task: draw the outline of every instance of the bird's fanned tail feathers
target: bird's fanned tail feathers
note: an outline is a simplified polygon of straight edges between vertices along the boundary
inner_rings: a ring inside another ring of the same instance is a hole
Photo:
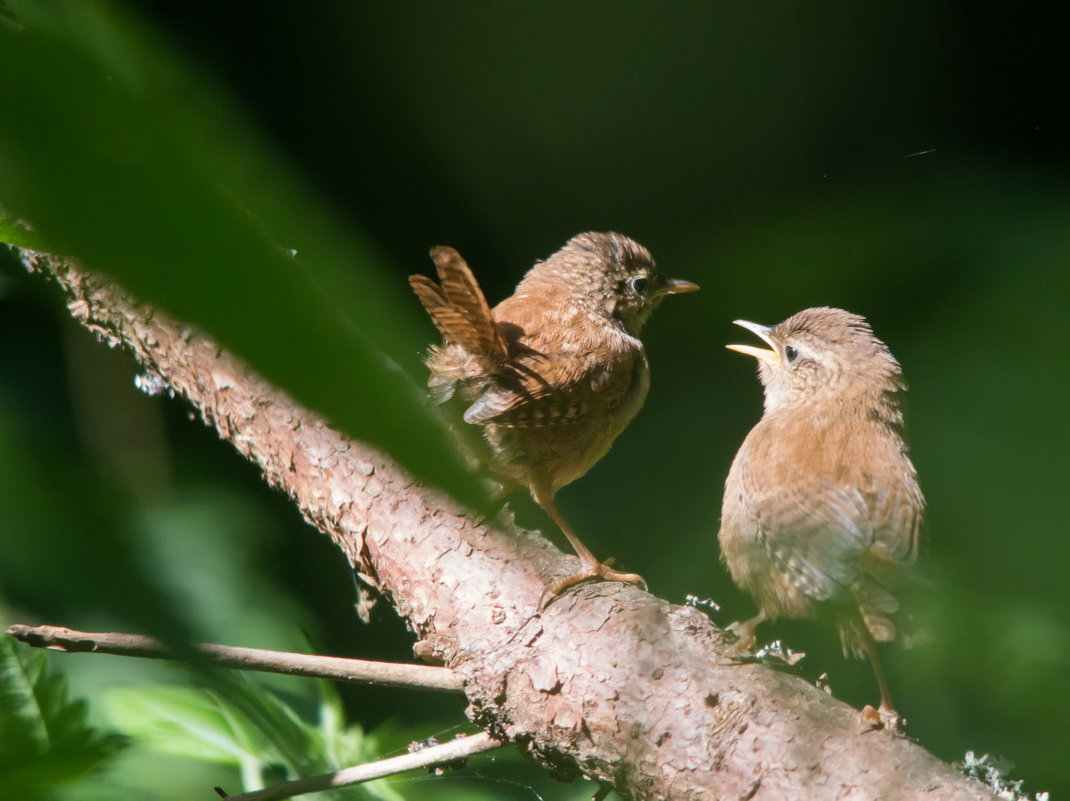
[[[439,246],[431,249],[430,254],[436,265],[439,282],[422,275],[410,275],[409,282],[444,339],[446,345],[458,345],[465,350],[468,357],[477,361],[484,370],[492,371],[506,359],[508,349],[498,323],[493,318],[490,307],[470,268],[457,251],[449,247]]]

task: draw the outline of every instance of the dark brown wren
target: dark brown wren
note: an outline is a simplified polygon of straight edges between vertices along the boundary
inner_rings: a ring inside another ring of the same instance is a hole
[[[725,486],[719,540],[723,559],[735,583],[756,598],[759,616],[732,626],[746,648],[754,644],[754,627],[766,619],[831,617],[839,628],[845,652],[867,657],[874,668],[881,696],[879,712],[866,707],[865,718],[894,729],[899,723],[878,658],[876,643],[896,640],[899,603],[895,595],[916,555],[924,501],[900,431],[902,417],[895,394],[905,388],[898,362],[861,316],[833,308],[810,308],[770,328],[746,321],[735,321],[768,343],[769,349],[731,344],[728,348],[756,357],[765,397],[764,414],[745,439],[732,464]]]
[[[571,238],[561,250],[531,268],[512,295],[491,309],[465,260],[451,247],[436,247],[431,250],[439,281],[420,275],[410,276],[410,283],[445,341],[432,347],[426,361],[430,369],[429,390],[439,404],[456,395],[464,402],[463,422],[480,427],[490,450],[490,467],[507,487],[524,487],[565,535],[581,560],[581,570],[547,589],[549,598],[590,577],[642,584],[641,576],[612,570],[588,550],[554,504],[556,491],[587,473],[600,460],[643,405],[650,384],[646,351],[637,336],[650,314],[666,295],[697,290],[695,283],[662,277],[648,251],[630,238],[616,233],[584,233]]]

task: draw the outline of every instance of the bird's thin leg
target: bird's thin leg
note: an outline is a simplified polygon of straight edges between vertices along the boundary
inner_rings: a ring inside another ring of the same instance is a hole
[[[901,720],[893,704],[888,685],[879,656],[877,645],[868,629],[863,623],[862,627],[861,644],[866,656],[872,667],[877,681],[880,695],[880,705],[877,711],[867,705],[862,711],[863,718],[893,732],[898,731]]]
[[[570,586],[591,578],[597,577],[607,580],[636,584],[646,588],[645,580],[637,574],[620,572],[612,569],[607,564],[600,562],[584,544],[554,504],[552,494],[533,487],[532,494],[535,500],[545,511],[566,537],[581,561],[581,570],[548,587],[543,596],[543,606],[551,598],[558,595]]]

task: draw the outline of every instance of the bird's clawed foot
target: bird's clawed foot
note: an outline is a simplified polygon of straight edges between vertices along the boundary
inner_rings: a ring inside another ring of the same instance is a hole
[[[568,576],[545,589],[540,600],[540,609],[545,608],[550,601],[572,586],[593,578],[598,578],[608,581],[616,581],[636,585],[647,591],[646,581],[638,574],[622,572],[611,568],[612,558],[604,563],[594,560],[590,562],[584,561],[582,569]]]
[[[732,657],[750,656],[756,643],[756,626],[767,619],[764,614],[760,614],[750,619],[733,622],[726,627],[726,631],[730,632],[737,637],[737,642],[730,646],[728,655]]]
[[[862,721],[875,729],[883,729],[898,736],[903,733],[902,727],[906,722],[891,705],[882,703],[878,708],[868,705],[862,708],[861,713]]]

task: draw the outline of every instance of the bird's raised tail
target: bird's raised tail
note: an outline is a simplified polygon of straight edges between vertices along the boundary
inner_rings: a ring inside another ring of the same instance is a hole
[[[439,282],[420,274],[409,276],[409,282],[443,338],[445,346],[458,345],[465,351],[466,358],[477,363],[472,366],[483,372],[494,372],[507,357],[508,348],[499,326],[493,317],[488,303],[469,266],[454,248],[438,245],[429,251],[436,266]]]
[[[868,642],[896,642],[898,632],[896,619],[900,610],[900,604],[893,594],[871,577],[867,576],[854,583],[851,594],[855,602],[852,608],[842,616],[840,622],[840,633],[845,655],[852,653],[856,656],[863,657],[867,655]]]

